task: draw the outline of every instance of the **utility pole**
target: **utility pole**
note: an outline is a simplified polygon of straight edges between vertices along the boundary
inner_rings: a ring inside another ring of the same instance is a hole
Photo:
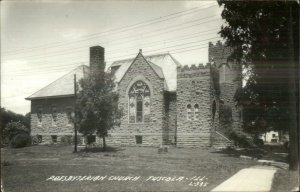
[[[74,95],[75,99],[74,106],[74,130],[75,134],[74,141],[75,139],[74,144],[75,144],[74,147],[74,151],[76,154],[77,150],[77,131],[76,120],[77,116],[76,111],[76,107],[77,91],[76,78],[76,74],[74,74]]]

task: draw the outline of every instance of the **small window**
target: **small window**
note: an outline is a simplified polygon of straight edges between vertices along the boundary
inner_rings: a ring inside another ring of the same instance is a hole
[[[41,126],[42,124],[42,108],[38,108],[37,114],[38,120],[38,126]]]
[[[272,137],[275,138],[277,136],[274,134],[272,134]]]
[[[71,125],[72,123],[72,108],[68,107],[66,110],[67,121],[67,125]]]
[[[53,143],[57,143],[57,135],[51,135],[51,138]]]
[[[96,141],[96,136],[94,135],[88,135],[87,138],[87,143],[90,144],[97,142]]]
[[[57,120],[57,108],[56,107],[52,107],[52,126],[56,126]]]
[[[193,119],[192,114],[191,106],[189,103],[187,106],[187,118],[188,120],[192,120]]]
[[[142,144],[142,136],[141,135],[137,135],[135,136],[136,142],[136,144]]]
[[[199,106],[200,105],[196,104],[194,106],[194,118],[195,120],[199,120],[200,118]]]

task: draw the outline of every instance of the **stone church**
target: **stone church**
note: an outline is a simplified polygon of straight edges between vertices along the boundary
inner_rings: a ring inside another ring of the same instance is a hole
[[[234,99],[234,94],[242,85],[240,65],[227,59],[233,49],[219,42],[215,44],[209,43],[209,63],[205,65],[201,64],[188,66],[183,66],[169,53],[150,55],[143,55],[142,50],[132,58],[113,62],[109,69],[114,75],[119,95],[119,105],[123,110],[124,115],[121,120],[121,125],[109,131],[107,139],[108,145],[131,146],[148,146],[175,145],[179,147],[223,147],[232,144],[226,135],[226,131],[219,119],[220,109],[225,106],[230,109],[231,129],[241,131],[242,112],[236,106]],[[105,49],[100,46],[90,47],[90,66],[83,65],[78,67],[62,77],[28,97],[26,99],[31,101],[31,135],[38,137],[40,142],[59,142],[74,135],[74,129],[71,118],[75,103],[73,78],[76,73],[77,79],[84,78],[90,71],[99,68],[105,68]],[[86,138],[81,137],[81,141],[85,144]],[[95,137],[95,142],[99,142],[99,138]]]

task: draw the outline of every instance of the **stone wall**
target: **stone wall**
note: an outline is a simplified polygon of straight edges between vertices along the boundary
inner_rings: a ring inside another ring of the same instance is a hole
[[[121,145],[132,146],[136,145],[147,146],[158,146],[162,144],[162,132],[164,120],[163,118],[165,114],[164,105],[164,79],[159,77],[156,73],[144,58],[141,53],[139,53],[121,80],[118,85],[119,99],[119,106],[123,111],[124,115],[121,120],[121,125],[109,131],[109,135],[107,138],[107,143],[110,145]],[[129,108],[129,99],[128,92],[132,85],[138,80],[142,81],[148,85],[150,89],[150,121],[141,123],[129,123],[128,106]],[[136,144],[136,136],[142,136],[142,144]]]
[[[176,92],[165,92],[165,98],[164,96],[165,102],[165,120],[164,131],[163,135],[165,136],[164,143],[165,144],[175,144],[176,142],[177,121],[176,99]]]
[[[211,85],[210,69],[209,66],[204,67],[202,64],[197,67],[194,65],[190,67],[185,66],[177,68],[177,147],[210,147],[210,134],[212,121],[211,110],[211,97],[210,93]],[[191,106],[191,112],[193,117],[189,120],[187,116],[187,107],[189,103]],[[198,103],[199,109],[199,114],[197,119],[194,118],[195,112],[194,106]]]
[[[215,45],[209,42],[209,58],[210,62],[214,62],[219,69],[220,77],[220,96],[219,96],[221,103],[219,101],[219,105],[225,105],[230,107],[232,111],[232,120],[231,129],[235,130],[239,132],[241,131],[241,124],[242,120],[240,114],[240,110],[236,106],[236,102],[234,101],[234,97],[236,90],[242,86],[242,81],[241,77],[242,73],[241,65],[235,61],[228,60],[228,56],[229,57],[233,50],[231,47],[226,46],[220,42],[217,42]],[[225,134],[230,130],[224,130],[225,125],[220,124],[218,130]]]
[[[68,118],[67,111],[73,111],[74,105],[74,98],[70,97],[64,98],[40,99],[31,101],[31,135],[34,136],[38,135],[42,135],[43,142],[48,142],[52,140],[51,135],[57,135],[57,141],[60,142],[62,136],[68,135],[70,136],[74,135],[74,128],[72,123],[69,123]],[[53,114],[55,108],[56,121],[53,120]],[[38,115],[41,115],[41,123],[39,120]]]

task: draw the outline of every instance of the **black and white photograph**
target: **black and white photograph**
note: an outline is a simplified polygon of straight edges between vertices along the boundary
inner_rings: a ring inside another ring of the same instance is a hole
[[[128,192],[203,191],[233,191],[282,192],[299,191],[300,178],[299,95],[300,78],[299,53],[299,0],[266,1],[190,0],[134,0],[2,0],[0,4],[1,66],[1,108],[0,117],[1,139],[1,192],[99,192],[124,191]]]

